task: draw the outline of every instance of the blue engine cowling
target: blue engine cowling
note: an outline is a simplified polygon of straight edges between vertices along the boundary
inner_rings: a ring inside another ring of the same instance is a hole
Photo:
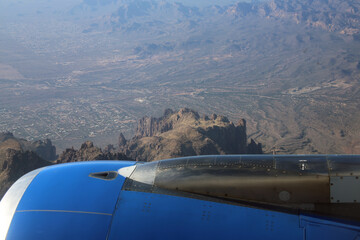
[[[124,181],[123,176],[117,176],[112,179],[108,179],[109,173],[113,173],[117,174],[117,169],[131,165],[135,162],[117,161],[101,161],[94,162],[63,164],[44,168],[31,172],[24,176],[15,183],[7,193],[2,200],[0,208],[1,219],[0,226],[0,239],[19,239],[106,239],[108,233],[116,203]]]
[[[302,198],[275,199],[262,187],[269,186],[272,193],[280,193],[285,190],[294,196],[296,192],[314,186],[303,184],[298,186],[287,182],[292,171],[300,178],[323,183],[325,178],[329,183],[324,186],[332,191],[331,186],[342,186],[353,185],[349,188],[357,191],[360,156],[284,156],[280,157],[260,155],[256,156],[208,156],[173,159],[149,163],[139,163],[124,161],[99,161],[65,164],[42,168],[29,173],[17,181],[9,190],[0,203],[0,240],[27,239],[105,239],[109,240],[130,239],[262,239],[360,239],[359,218],[339,219],[350,215],[334,211],[347,209],[357,215],[359,203],[332,203],[328,189],[324,191],[329,200],[319,206],[327,206],[322,212],[309,202],[304,205],[297,201]],[[252,202],[245,198],[251,196],[253,200],[269,198],[269,202]],[[255,177],[251,184],[259,184],[257,188],[249,187],[241,181],[249,182]],[[267,182],[259,181],[259,176],[267,177]],[[352,190],[349,197],[357,197]],[[333,176],[335,185],[329,185]],[[342,192],[343,188],[337,187],[336,191]],[[318,191],[314,196],[321,196]]]

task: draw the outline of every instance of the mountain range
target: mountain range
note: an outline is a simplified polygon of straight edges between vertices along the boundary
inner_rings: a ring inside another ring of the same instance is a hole
[[[74,162],[98,160],[126,160],[149,161],[186,156],[220,154],[262,154],[262,148],[260,144],[251,139],[248,141],[246,131],[246,121],[242,119],[235,125],[225,117],[214,114],[210,117],[205,115],[201,117],[198,113],[190,109],[184,108],[177,111],[167,109],[162,117],[158,118],[150,117],[144,117],[139,120],[136,135],[127,141],[121,133],[119,137],[118,147],[110,145],[103,149],[94,145],[91,141],[84,142],[78,150],[73,147],[65,149],[59,156],[51,155],[56,152],[55,147],[50,140],[31,142],[14,137],[11,132],[0,133],[0,198],[6,191],[18,178],[34,169],[55,164]]]
[[[75,15],[88,12],[90,7],[92,12],[102,12],[109,6],[116,11],[107,10],[85,32],[88,32],[100,26],[108,27],[114,31],[122,31],[126,32],[137,31],[146,31],[158,35],[165,34],[172,30],[173,32],[186,28],[192,30],[204,23],[215,23],[227,18],[234,20],[233,24],[247,16],[255,16],[260,18],[292,21],[298,24],[304,24],[310,27],[320,28],[330,32],[335,32],[341,34],[358,36],[360,23],[359,17],[360,13],[360,5],[358,1],[354,0],[348,0],[344,1],[336,0],[296,0],[292,1],[284,0],[259,1],[247,2],[241,1],[226,5],[224,4],[220,5],[210,2],[205,6],[201,7],[193,6],[181,2],[146,0],[136,0],[122,1],[111,0],[107,1],[84,1],[71,9],[70,13]]]
[[[149,161],[173,158],[186,156],[205,155],[234,154],[262,154],[262,149],[261,144],[257,144],[252,140],[248,143],[246,128],[246,120],[240,119],[236,125],[223,116],[218,116],[214,114],[209,117],[205,115],[201,117],[198,112],[187,108],[183,108],[176,112],[170,109],[165,110],[164,114],[161,118],[148,117],[144,117],[139,121],[136,133],[134,137],[127,141],[121,133],[119,139],[119,150],[128,156],[138,161]]]
[[[229,121],[236,122],[242,118],[247,119],[247,134],[256,141],[261,142],[264,152],[293,153],[360,153],[360,98],[360,67],[359,2],[354,0],[307,0],[233,1],[186,1],[182,2],[153,0],[106,0],[42,1],[31,2],[3,0],[0,4],[0,14],[3,24],[0,28],[0,106],[4,113],[0,115],[0,131],[11,131],[28,140],[49,138],[62,150],[67,149],[69,143],[78,147],[87,139],[104,146],[114,142],[120,132],[130,140],[135,133],[136,120],[145,115],[161,116],[165,108],[179,109],[186,106],[208,116],[214,112],[228,117]]]

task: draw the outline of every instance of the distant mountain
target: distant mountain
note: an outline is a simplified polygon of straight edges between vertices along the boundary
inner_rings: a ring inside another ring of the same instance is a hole
[[[270,19],[280,19],[294,22],[298,24],[304,24],[311,27],[320,28],[332,32],[336,32],[341,34],[354,35],[359,34],[360,20],[360,3],[355,0],[349,0],[345,1],[337,0],[298,0],[290,1],[282,0],[260,1],[246,2],[242,1],[232,4],[219,6],[208,2],[206,6],[196,7],[179,2],[148,0],[130,0],[121,2],[112,0],[102,1],[86,0],[82,5],[95,6],[100,6],[107,5],[111,3],[116,5],[118,9],[103,17],[102,23],[98,21],[90,28],[85,31],[88,32],[96,28],[101,25],[106,25],[114,31],[145,31],[153,33],[158,32],[161,28],[165,28],[164,34],[168,31],[170,24],[176,30],[183,29],[187,25],[191,26],[189,29],[201,23],[208,23],[229,17],[236,21],[247,16],[255,16]]]
[[[241,154],[262,153],[261,144],[257,144],[252,140],[248,145],[246,131],[246,121],[241,118],[236,125],[223,116],[218,116],[215,114],[209,117],[205,115],[201,117],[198,113],[190,109],[184,108],[177,112],[167,109],[161,118],[145,117],[139,121],[136,134],[133,138],[127,141],[121,133],[119,139],[119,150],[134,159],[141,161],[149,161],[186,156],[220,154]]]
[[[94,12],[94,7],[100,16],[95,17],[94,22],[86,29],[82,32],[87,33],[101,31],[122,32],[127,33],[144,31],[153,35],[159,34],[161,35],[165,34],[175,26],[180,29],[187,25],[190,27],[198,21],[200,17],[205,17],[200,11],[198,7],[184,5],[180,2],[148,0],[129,0],[131,1],[119,2],[110,6],[116,6],[116,10],[101,16],[101,13],[109,6],[103,6],[98,4],[90,5],[83,3],[72,10],[73,12],[80,11],[84,13],[91,5]],[[109,4],[114,2],[112,0]]]
[[[343,34],[352,35],[360,33],[360,2],[356,0],[289,0],[273,0],[269,1],[252,3],[238,3],[228,8],[226,12],[237,17],[242,17],[251,14],[256,14],[263,17],[270,18],[291,20],[297,23],[302,23],[312,27],[321,28],[328,31]]]
[[[138,118],[146,114],[157,116],[167,107],[178,109],[185,106],[209,115],[214,112],[228,117],[231,121],[236,122],[241,117],[247,118],[247,135],[261,143],[265,152],[292,153],[360,153],[359,121],[360,97],[360,51],[359,0],[305,0],[227,1],[210,1],[200,0],[201,4],[193,4],[189,1],[164,0],[77,0],[51,1],[29,2],[19,1],[11,8],[12,1],[0,2],[0,14],[4,23],[0,29],[0,73],[0,102],[10,106],[0,118],[5,122],[3,130],[8,127],[25,138],[30,139],[33,132],[44,138],[49,136],[64,150],[69,142],[75,146],[79,146],[90,137],[92,141],[108,143],[117,138],[118,132],[122,131],[127,137],[133,135],[132,127]],[[20,113],[19,125],[27,125],[27,129],[17,129],[11,120]],[[38,119],[40,115],[49,126],[44,129],[42,121],[33,121],[30,125],[27,119]],[[71,117],[63,113],[64,105],[67,112],[72,112]]]
[[[83,0],[83,2],[81,2],[85,5],[94,6],[103,5],[101,6],[107,5],[112,3],[116,3],[118,1],[116,0]]]

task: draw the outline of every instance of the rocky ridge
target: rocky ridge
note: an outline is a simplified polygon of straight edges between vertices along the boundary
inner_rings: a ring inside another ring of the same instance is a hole
[[[11,132],[0,133],[0,198],[16,180],[25,174],[35,169],[55,164],[84,161],[99,160],[129,160],[150,161],[162,159],[194,155],[227,154],[262,153],[262,146],[251,139],[250,143],[247,142],[246,127],[246,120],[240,119],[237,124],[232,123],[225,117],[214,114],[210,116],[201,116],[196,112],[190,109],[184,108],[177,112],[167,109],[162,117],[158,118],[150,117],[143,117],[139,122],[135,136],[131,140],[126,140],[122,133],[119,137],[119,146],[116,150],[112,144],[103,149],[96,146],[91,141],[87,141],[81,145],[80,149],[68,148],[58,157],[56,161],[50,161],[47,159],[52,159],[55,149],[50,140],[31,142],[21,139],[16,138]],[[46,157],[45,161],[42,156]]]
[[[130,157],[139,161],[150,161],[185,156],[200,155],[223,154],[243,154],[262,153],[261,144],[257,144],[252,140],[248,145],[246,131],[246,121],[241,118],[236,125],[223,116],[218,116],[214,114],[209,117],[205,115],[201,117],[198,113],[190,109],[184,108],[177,112],[167,109],[162,117],[158,118],[150,117],[145,117],[140,119],[135,136],[131,140],[126,140],[122,134],[120,134],[119,141],[119,151]]]
[[[55,160],[57,157],[56,152],[56,148],[52,143],[50,139],[40,140],[33,142],[28,141],[24,139],[16,138],[12,133],[8,132],[4,132],[0,133],[0,144],[4,143],[4,145],[9,145],[9,147],[15,147],[10,144],[10,146],[9,143],[11,142],[18,148],[23,151],[31,151],[36,153],[41,158],[46,160],[51,161]]]
[[[71,148],[66,149],[59,157],[56,162],[57,163],[64,163],[84,161],[101,160],[130,160],[127,156],[121,153],[117,152],[115,152],[115,149],[110,145],[105,149],[103,150],[100,148],[93,145],[93,142],[89,141],[86,141],[86,142],[82,144],[79,150],[75,150],[73,147]]]
[[[104,21],[104,25],[110,26],[114,31],[124,31],[131,32],[140,30],[145,31],[153,26],[155,22],[164,26],[166,22],[171,23],[175,22],[186,23],[192,28],[202,22],[201,18],[210,14],[216,18],[220,17],[234,17],[238,19],[251,15],[271,19],[276,19],[289,20],[298,23],[304,24],[311,27],[321,28],[327,31],[350,35],[358,35],[360,27],[360,3],[355,0],[349,0],[345,1],[337,0],[314,0],[310,1],[304,0],[295,0],[291,1],[285,0],[258,1],[246,2],[240,1],[234,4],[221,6],[214,5],[201,8],[185,5],[179,2],[173,3],[163,1],[161,2],[151,0],[147,1],[137,1],[117,2],[117,9],[111,15],[103,17]],[[145,20],[144,22],[138,21],[139,16]],[[177,18],[175,21],[174,16]],[[98,23],[94,25],[98,26]]]
[[[348,35],[358,35],[360,32],[360,2],[353,0],[344,1],[336,0],[314,0],[310,1],[298,0],[270,0],[272,1],[256,2],[252,3],[240,2],[228,8],[227,13],[237,17],[241,17],[253,14],[264,17],[269,18],[290,20],[298,23],[302,23],[312,27],[321,28],[327,31]]]
[[[47,145],[30,143],[25,140],[21,139],[17,139],[10,133],[1,133],[0,136],[0,199],[14,182],[19,178],[25,174],[35,169],[51,165],[52,163],[42,158],[34,151],[29,150],[24,148],[24,144],[31,146],[41,146],[40,150],[44,150]],[[35,150],[39,150],[39,148],[35,148]]]

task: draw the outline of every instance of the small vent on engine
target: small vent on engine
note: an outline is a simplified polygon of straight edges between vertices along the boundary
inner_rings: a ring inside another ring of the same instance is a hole
[[[107,171],[109,172],[105,172],[91,173],[89,176],[91,177],[100,179],[105,180],[114,180],[117,176],[119,174],[115,171]]]

